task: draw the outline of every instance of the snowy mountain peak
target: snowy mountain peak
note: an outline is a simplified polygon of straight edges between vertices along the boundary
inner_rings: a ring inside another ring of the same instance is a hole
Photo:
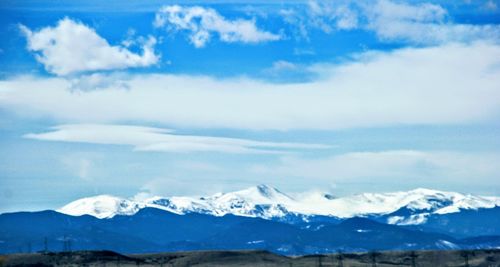
[[[222,198],[225,196],[234,196],[254,202],[256,204],[276,204],[276,202],[288,201],[292,201],[292,198],[273,187],[263,184],[262,184],[242,190],[223,194],[219,197]]]
[[[125,199],[108,195],[100,195],[98,196],[84,198],[74,201],[64,206],[56,211],[66,214],[75,216],[86,215],[90,215],[101,219],[104,218],[109,218],[114,216],[118,214],[123,215],[133,215],[139,210],[144,207],[144,205]]]
[[[259,192],[261,195],[271,197],[276,193],[278,192],[278,190],[272,187],[268,186],[264,184],[259,184],[261,185],[257,185],[256,188]]]

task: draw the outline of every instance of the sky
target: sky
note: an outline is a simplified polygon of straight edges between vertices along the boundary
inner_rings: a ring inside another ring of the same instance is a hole
[[[3,0],[0,4],[0,211],[54,209],[81,197],[106,194],[132,198],[139,195],[207,195],[241,189],[259,184],[268,184],[290,194],[319,190],[342,196],[365,192],[386,192],[425,188],[495,196],[500,194],[500,2],[491,0],[456,0],[422,1],[418,0],[328,1],[155,1],[40,0]]]

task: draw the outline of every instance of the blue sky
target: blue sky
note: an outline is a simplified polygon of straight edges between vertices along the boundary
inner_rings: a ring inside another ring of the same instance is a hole
[[[331,191],[334,195],[401,190],[423,187],[487,195],[500,195],[500,5],[497,1],[342,1],[152,1],[147,4],[132,1],[1,1],[0,8],[0,194],[0,211],[29,210],[55,208],[79,197],[102,194],[132,197],[138,194],[161,195],[200,195],[238,189],[262,183],[270,184],[286,192],[316,190]]]

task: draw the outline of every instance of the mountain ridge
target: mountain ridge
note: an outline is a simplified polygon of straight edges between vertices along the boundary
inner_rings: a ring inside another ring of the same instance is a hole
[[[160,209],[177,214],[198,213],[216,216],[223,216],[229,214],[240,216],[282,220],[288,217],[296,217],[306,221],[308,217],[321,216],[343,219],[357,217],[394,215],[386,218],[387,223],[401,225],[416,225],[424,223],[429,216],[437,214],[441,215],[459,212],[463,210],[473,210],[494,208],[500,206],[500,197],[489,197],[419,188],[413,190],[388,193],[365,193],[344,197],[334,197],[328,193],[320,192],[304,193],[297,197],[290,196],[273,187],[261,184],[256,186],[234,192],[220,193],[205,197],[188,197],[184,196],[162,197],[157,196],[141,200],[128,199],[107,195],[101,195],[79,199],[69,203],[56,211],[70,215],[90,215],[100,219],[112,218],[117,215],[132,215],[147,207]],[[396,212],[405,210],[405,217]]]
[[[180,215],[159,209],[147,207],[132,215],[118,215],[108,219],[99,219],[90,215],[72,216],[52,211],[8,213],[0,215],[0,253],[12,253],[20,251],[42,251],[47,244],[51,251],[68,251],[68,242],[72,250],[112,250],[125,253],[149,253],[167,251],[262,249],[285,255],[296,255],[330,253],[337,251],[408,250],[498,248],[500,244],[500,235],[480,236],[461,238],[449,234],[418,230],[377,222],[367,218],[350,218],[338,223],[323,223],[314,228],[306,228],[291,224],[271,220],[231,215],[217,216],[195,213]]]

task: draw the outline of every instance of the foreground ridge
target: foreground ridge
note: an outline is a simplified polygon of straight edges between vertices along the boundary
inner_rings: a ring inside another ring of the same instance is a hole
[[[196,265],[205,266],[327,266],[365,266],[374,264],[378,266],[496,266],[500,261],[500,250],[471,250],[449,251],[424,251],[349,253],[343,253],[312,255],[296,257],[288,257],[271,253],[266,251],[254,250],[256,251],[201,251],[166,253],[124,255],[109,251],[84,251],[52,253],[17,254],[7,255],[0,258],[1,266],[19,266],[23,265],[40,266],[59,266],[76,265],[99,266],[108,264],[120,266],[176,266],[180,267]]]

